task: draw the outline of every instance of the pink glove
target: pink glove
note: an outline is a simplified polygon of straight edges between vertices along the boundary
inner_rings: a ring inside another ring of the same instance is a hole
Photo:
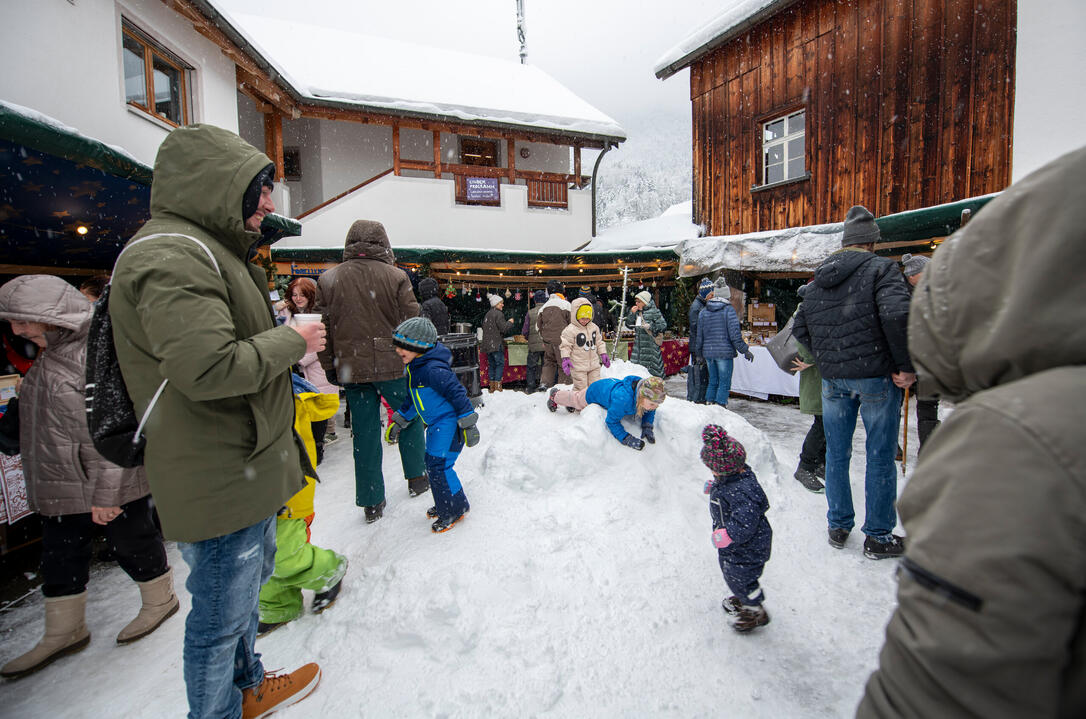
[[[725,529],[721,528],[713,532],[712,537],[714,546],[718,548],[727,548],[733,541]]]
[[[609,368],[611,364],[611,361],[607,353],[600,354],[600,360],[604,367]]]
[[[706,494],[710,494],[715,484],[715,478],[706,481],[704,485],[703,492]]]
[[[563,358],[561,364],[562,369],[565,374],[571,376],[572,372],[572,362],[570,358]]]

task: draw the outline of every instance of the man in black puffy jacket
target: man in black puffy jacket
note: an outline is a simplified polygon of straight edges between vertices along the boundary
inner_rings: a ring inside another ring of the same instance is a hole
[[[421,300],[420,309],[420,316],[430,319],[437,329],[439,336],[449,334],[450,328],[450,321],[448,309],[440,298],[440,291],[438,282],[434,278],[428,277],[421,280],[418,285],[418,292]]]
[[[861,415],[866,433],[866,505],[864,554],[873,559],[902,556],[904,539],[891,533],[897,522],[895,503],[897,491],[894,459],[900,422],[901,391],[916,381],[907,346],[909,294],[904,281],[894,262],[872,253],[881,233],[871,213],[862,206],[853,206],[846,215],[841,249],[821,263],[796,315],[793,332],[797,340],[812,351],[822,376],[823,422],[827,439],[826,486],[829,544],[842,549],[855,522],[848,467],[857,414]]]

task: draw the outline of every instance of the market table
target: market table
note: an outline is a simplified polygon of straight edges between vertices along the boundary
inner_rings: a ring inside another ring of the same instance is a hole
[[[502,382],[510,382],[522,381],[526,380],[527,359],[528,351],[526,343],[516,342],[504,342],[503,351],[505,362]],[[488,364],[486,353],[479,351],[479,363],[480,381],[485,388],[489,382],[488,369]]]
[[[794,374],[781,371],[765,346],[751,346],[750,349],[754,356],[754,362],[749,362],[740,355],[735,358],[732,380],[731,392],[768,400],[768,395],[799,396],[799,373]]]

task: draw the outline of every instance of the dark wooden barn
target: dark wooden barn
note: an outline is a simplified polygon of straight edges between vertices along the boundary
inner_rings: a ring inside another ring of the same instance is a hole
[[[1010,183],[1015,75],[1017,0],[785,0],[755,9],[707,41],[656,71],[661,79],[689,66],[692,104],[694,221],[706,225],[708,235],[724,235],[841,221],[850,205],[865,204],[877,217],[999,191]]]

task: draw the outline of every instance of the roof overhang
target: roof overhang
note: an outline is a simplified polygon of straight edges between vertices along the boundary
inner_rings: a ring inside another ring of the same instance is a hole
[[[655,76],[663,81],[759,24],[799,1],[800,0],[747,0],[733,6],[688,35],[685,39],[662,56],[656,63]]]

